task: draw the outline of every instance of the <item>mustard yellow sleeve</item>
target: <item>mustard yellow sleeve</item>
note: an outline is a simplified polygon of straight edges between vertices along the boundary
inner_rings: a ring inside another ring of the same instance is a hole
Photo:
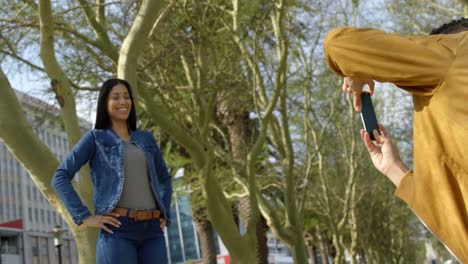
[[[411,171],[408,171],[402,179],[395,192],[395,195],[404,201],[410,206],[412,205],[413,195],[414,197],[414,192],[413,175]]]
[[[405,36],[387,33],[379,30],[362,28],[343,27],[334,29],[328,33],[324,42],[324,51],[327,64],[338,75],[366,79],[370,78],[382,82],[389,82],[401,87],[409,87],[416,91],[429,92],[444,80],[445,75],[455,58],[456,49],[458,45],[456,39],[448,35],[418,36]]]

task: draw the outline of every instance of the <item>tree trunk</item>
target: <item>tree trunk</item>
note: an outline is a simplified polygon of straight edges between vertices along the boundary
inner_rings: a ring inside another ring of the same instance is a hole
[[[208,264],[216,264],[217,262],[216,246],[214,238],[214,229],[209,221],[206,217],[206,213],[198,213],[205,210],[200,209],[196,212],[191,211],[193,216],[194,214],[194,219],[199,237],[202,254],[203,263]],[[196,214],[199,214],[200,217],[195,217]]]
[[[190,208],[193,220],[195,223],[200,242],[201,251],[202,255],[203,263],[210,264],[216,264],[217,262],[216,245],[214,235],[214,230],[212,225],[207,216],[206,206],[204,204],[206,203],[204,198],[200,187],[199,178],[195,177],[190,172],[192,169],[190,165],[185,168],[187,177],[190,177],[190,184],[192,191],[190,197]]]
[[[358,235],[357,224],[356,222],[357,220],[354,215],[354,207],[352,210],[352,216],[350,220],[352,221],[350,231],[351,240],[351,245],[349,249],[349,251],[351,259],[351,264],[357,263],[356,262],[358,253],[357,251]]]
[[[54,23],[51,4],[50,0],[40,0],[38,7],[38,11],[40,26],[40,56],[46,72],[51,81],[52,89],[56,95],[57,102],[60,106],[60,112],[69,143],[72,146],[76,144],[81,136],[81,131],[76,113],[75,97],[65,73],[61,68],[55,55],[54,44]],[[77,245],[79,261],[81,263],[95,263],[96,259],[95,256],[96,248],[97,230],[92,230],[88,229],[79,231],[74,223],[69,216],[62,204],[57,202],[58,198],[50,188],[50,183],[53,172],[57,166],[55,166],[49,175],[45,175],[30,173],[36,185],[65,220],[71,228]],[[91,211],[93,210],[92,199],[92,184],[89,177],[83,177],[80,182],[75,188],[83,202]],[[17,157],[20,161],[35,157],[30,153],[29,156]],[[89,171],[86,166],[80,171],[82,175],[89,175]],[[26,170],[32,170],[25,163]],[[53,156],[50,160],[57,161]]]
[[[341,246],[339,242],[340,238],[337,234],[333,235],[333,246],[335,250],[334,254],[333,263],[336,264],[342,264],[343,260],[343,257],[342,250]]]
[[[147,37],[160,12],[162,5],[162,1],[152,0],[143,0],[130,30],[123,42],[120,50],[117,71],[117,76],[129,82],[134,88],[138,88],[137,75],[137,61],[147,42]]]
[[[258,221],[256,227],[257,242],[256,243],[256,264],[268,264],[268,249],[266,233],[267,227],[266,220],[261,216]],[[249,221],[250,215],[250,203],[248,197],[244,197],[240,199],[240,208],[242,223],[245,228]]]
[[[317,264],[316,254],[315,253],[317,249],[317,246],[316,245],[312,245],[311,250],[309,253],[309,262],[312,264]]]
[[[204,189],[207,193],[207,208],[208,216],[223,242],[229,250],[232,264],[255,263],[255,237],[255,233],[248,232],[241,235],[238,230],[238,227],[232,217],[232,209],[229,202],[223,192],[219,182],[210,168],[211,162],[208,161],[207,168],[201,172],[204,173],[203,184]],[[213,159],[210,156],[208,160]]]
[[[268,264],[268,256],[269,254],[267,240],[268,240],[266,235],[267,233],[267,224],[265,218],[262,216],[260,216],[259,220],[256,227],[257,233],[257,242],[256,246],[257,264]]]
[[[360,263],[364,264],[368,264],[368,261],[364,250],[361,249],[359,253],[360,261]]]
[[[268,250],[267,239],[266,235],[267,227],[266,220],[261,216],[258,221],[256,227],[257,242],[256,243],[256,264],[268,264]],[[244,227],[247,225],[249,217],[250,211],[250,205],[248,197],[245,197],[240,199],[240,210]]]
[[[315,249],[314,241],[311,233],[306,233],[304,237],[305,244],[306,246],[310,264],[316,264]]]
[[[89,228],[85,230],[80,230],[72,229],[73,236],[76,243],[78,254],[78,259],[80,264],[91,264],[96,262],[96,243],[98,235],[98,229],[94,228]]]
[[[318,245],[321,257],[321,263],[324,264],[328,264],[328,256],[329,254],[327,248],[328,250],[328,247],[323,238],[320,229],[320,228],[317,224],[316,229],[316,236],[318,241]]]
[[[232,111],[228,108],[234,108],[239,106],[235,106],[227,106],[227,111],[223,113],[222,121],[228,132],[232,155],[237,167],[236,172],[240,174],[239,176],[245,179],[247,178],[244,168],[249,144],[248,140],[252,134],[249,117],[249,111]],[[258,221],[256,224],[256,233],[257,237],[256,246],[256,263],[261,264],[268,264],[268,249],[266,231],[267,226],[264,218],[260,216]],[[244,228],[247,228],[251,217],[251,200],[249,196],[245,196],[240,199],[239,203],[241,220]],[[238,102],[239,105],[245,105],[246,102]]]
[[[0,68],[0,128],[0,136],[10,151],[30,175],[34,183],[47,200],[65,220],[71,229],[77,244],[79,260],[81,264],[88,264],[95,263],[95,247],[97,235],[97,231],[89,229],[83,230],[78,230],[65,208],[56,195],[50,184],[54,172],[58,165],[58,162],[52,153],[37,137],[28,123],[18,100],[7,78]]]
[[[292,240],[293,244],[288,246],[290,249],[292,254],[294,263],[300,264],[304,264],[308,263],[308,258],[306,252],[306,248],[302,234],[302,233],[295,231],[297,232],[293,232],[293,238],[292,236],[293,242]]]

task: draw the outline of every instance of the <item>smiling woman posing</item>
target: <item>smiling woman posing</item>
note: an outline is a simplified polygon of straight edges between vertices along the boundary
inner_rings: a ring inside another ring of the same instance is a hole
[[[99,95],[96,118],[95,128],[86,132],[57,169],[52,180],[52,185],[76,224],[83,228],[92,227],[100,228],[96,251],[97,264],[112,263],[167,263],[166,248],[163,229],[168,221],[172,190],[171,178],[154,137],[150,132],[138,130],[136,126],[136,113],[131,88],[127,81],[119,79],[110,79],[103,84]],[[71,184],[72,178],[86,162],[90,167],[91,177],[94,188],[93,198],[95,210],[93,215],[81,200]]]

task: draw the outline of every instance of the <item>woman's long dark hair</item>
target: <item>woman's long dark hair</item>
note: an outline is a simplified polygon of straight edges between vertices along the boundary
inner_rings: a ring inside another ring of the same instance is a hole
[[[135,106],[133,98],[131,86],[127,81],[120,79],[114,78],[116,79],[110,79],[104,82],[101,88],[98,100],[97,111],[96,116],[95,129],[106,129],[111,128],[111,121],[107,109],[107,104],[109,95],[113,87],[119,84],[123,85],[127,88],[132,103],[131,106],[131,110],[127,122],[128,128],[133,131],[136,130],[136,124],[137,122]]]

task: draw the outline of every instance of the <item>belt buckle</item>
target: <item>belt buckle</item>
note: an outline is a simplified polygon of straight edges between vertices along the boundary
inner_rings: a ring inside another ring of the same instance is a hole
[[[144,209],[134,209],[134,220],[137,221],[141,221],[138,216],[139,214],[137,213],[147,211]]]

